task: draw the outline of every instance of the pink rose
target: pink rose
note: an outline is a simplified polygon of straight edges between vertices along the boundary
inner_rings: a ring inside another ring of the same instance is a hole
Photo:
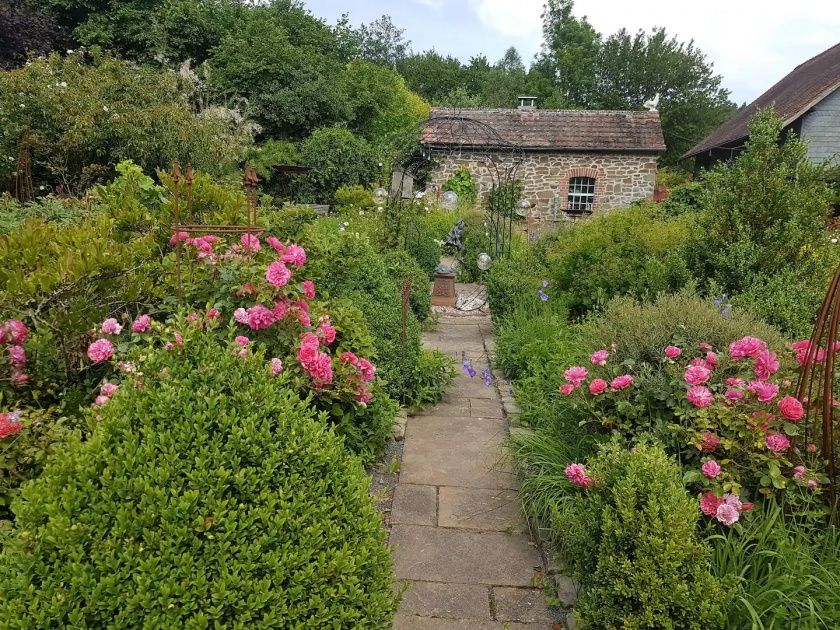
[[[559,389],[562,395],[567,396],[571,395],[575,389],[575,385],[570,383],[566,383],[561,385]]]
[[[283,366],[282,361],[278,358],[272,358],[270,361],[272,375],[275,376],[279,375],[283,370]]]
[[[812,443],[808,443],[806,447],[806,451],[809,453],[816,453],[818,449],[817,448],[816,444]]]
[[[272,285],[276,287],[283,287],[287,285],[292,276],[291,271],[282,262],[274,261],[268,267],[266,273],[266,280]]]
[[[335,328],[331,325],[328,317],[321,319],[320,323],[316,330],[316,333],[319,337],[325,346],[329,346],[335,341],[337,332]]]
[[[725,393],[725,398],[731,402],[736,402],[740,400],[744,397],[744,393],[740,390],[732,388],[728,388]]]
[[[359,388],[356,394],[355,401],[361,404],[366,404],[372,399],[372,395],[368,391],[364,385],[359,387]]]
[[[587,488],[591,486],[592,482],[591,478],[588,475],[584,465],[577,463],[571,463],[565,469],[565,474],[569,482],[580,487]]]
[[[0,340],[5,344],[7,335],[10,342],[15,345],[22,345],[28,337],[29,331],[25,324],[20,320],[9,320],[5,322],[2,332],[0,330]]]
[[[588,372],[586,368],[581,366],[574,366],[564,371],[564,379],[576,387],[580,385],[587,376]]]
[[[809,339],[804,339],[793,343],[792,342],[791,347],[795,353],[795,359],[800,366],[806,362],[811,344]],[[819,357],[817,357],[817,361],[820,362]]]
[[[673,345],[669,345],[664,349],[664,353],[666,357],[673,360],[681,356],[682,352],[680,348]]]
[[[189,233],[182,231],[174,233],[173,234],[168,242],[172,245],[176,245],[180,242],[189,242],[190,238]]]
[[[250,340],[248,337],[239,335],[241,336],[236,336],[234,341],[238,345],[244,347],[248,346],[250,344]]]
[[[701,385],[707,383],[710,377],[711,371],[707,367],[699,365],[692,365],[685,370],[684,377],[685,382],[691,385]]]
[[[376,371],[376,367],[368,360],[363,358],[359,358],[358,363],[358,368],[361,374],[363,382],[370,382],[374,379]]]
[[[151,317],[147,314],[143,314],[136,318],[132,324],[131,328],[133,332],[138,334],[147,332],[151,327]]]
[[[281,257],[281,262],[289,263],[296,267],[301,267],[306,263],[307,257],[305,250],[297,244],[292,244],[286,247],[285,251]]]
[[[105,396],[109,398],[113,396],[118,390],[119,386],[113,383],[106,382],[101,386],[100,391],[101,395]]]
[[[689,388],[686,395],[690,403],[696,407],[707,407],[712,404],[714,398],[712,392],[705,386],[696,385]]]
[[[247,324],[252,330],[263,330],[269,328],[275,323],[276,319],[274,312],[263,305],[256,305],[246,310]]]
[[[114,348],[113,344],[107,339],[103,338],[93,342],[89,346],[87,352],[88,357],[95,363],[100,363],[108,360],[113,356]]]
[[[726,502],[717,507],[715,516],[718,521],[728,526],[731,526],[739,520],[740,514],[736,508]]]
[[[26,364],[26,354],[25,349],[21,346],[17,345],[9,346],[8,351],[10,358],[11,365],[21,367]]]
[[[712,370],[718,365],[719,361],[718,357],[716,353],[712,351],[708,351],[706,355],[705,362],[706,366],[711,370]]]
[[[730,387],[738,387],[744,384],[744,380],[740,378],[736,377],[730,377],[725,380],[725,384]]]
[[[793,474],[794,478],[800,478],[804,476],[806,472],[806,470],[805,466],[799,465],[794,468],[794,472]]]
[[[760,352],[767,349],[767,344],[762,340],[756,337],[746,336],[739,340],[733,342],[730,346],[730,357],[737,360],[749,357],[754,357]]]
[[[624,389],[632,385],[633,381],[633,376],[624,374],[616,377],[611,381],[610,386],[613,391],[619,391]]]
[[[754,365],[754,370],[757,378],[762,381],[768,380],[771,376],[777,372],[779,368],[779,364],[776,353],[771,352],[765,349],[761,351],[755,356]]]
[[[589,389],[590,393],[596,396],[602,394],[606,390],[608,385],[605,380],[598,378],[591,380],[589,385]]]
[[[315,290],[314,283],[310,280],[304,280],[301,284],[303,288],[305,297],[310,300],[315,298]]]
[[[716,515],[718,507],[725,503],[723,499],[718,497],[711,491],[707,491],[700,499],[700,503],[701,511],[707,516],[712,516]]]
[[[784,418],[793,422],[799,422],[804,415],[804,408],[801,402],[794,397],[787,395],[780,400],[777,404]]]
[[[115,318],[107,318],[102,324],[100,330],[101,334],[118,335],[121,333],[122,327]]]
[[[313,383],[316,388],[331,384],[333,377],[331,357],[327,354],[318,352],[316,358],[310,364],[306,366],[307,371],[313,379]]]
[[[595,365],[603,366],[606,365],[607,360],[609,356],[609,352],[605,349],[601,349],[593,353],[590,357],[590,362]]]
[[[267,244],[277,251],[281,255],[285,252],[285,247],[275,236],[270,236],[265,239]]]
[[[184,344],[184,340],[183,336],[179,333],[175,332],[177,333],[174,333],[175,344],[178,346],[183,346]]]
[[[812,478],[807,481],[806,485],[809,489],[813,489],[817,488],[820,484],[820,483],[817,479],[813,478]]]
[[[777,396],[779,389],[778,384],[759,381],[752,381],[747,385],[747,389],[751,392],[757,395],[758,401],[765,403],[772,401]]]
[[[104,395],[100,395],[95,398],[94,403],[95,406],[101,406],[109,402],[110,398]]]
[[[774,433],[769,435],[765,438],[766,446],[767,448],[775,453],[779,453],[790,447],[790,440],[783,434]]]
[[[704,476],[711,479],[717,478],[721,472],[721,468],[719,464],[714,460],[709,460],[702,465],[701,470]]]
[[[240,241],[242,245],[243,251],[248,252],[256,252],[261,249],[261,245],[258,237],[254,235],[248,234],[242,234]]]
[[[720,439],[714,434],[708,431],[706,431],[701,434],[701,440],[700,447],[701,451],[706,452],[712,452],[716,450],[720,443]]]

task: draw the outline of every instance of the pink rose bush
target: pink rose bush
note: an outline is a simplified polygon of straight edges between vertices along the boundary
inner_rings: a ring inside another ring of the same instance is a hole
[[[27,362],[27,355],[23,344],[29,339],[29,328],[20,320],[7,320],[0,328],[0,352],[5,347],[5,362],[2,374],[11,384],[15,388],[21,388],[29,382],[30,378],[25,369]]]
[[[620,374],[621,365],[609,365],[608,356],[595,351],[590,355],[591,371],[577,365],[563,371],[564,382],[561,386],[565,404],[575,405],[592,421],[631,440],[650,432],[665,444],[677,447],[688,487],[700,492],[702,512],[725,526],[732,526],[750,506],[741,496],[770,496],[798,486],[808,493],[818,492],[825,481],[817,454],[799,438],[807,413],[807,404],[783,389],[792,387],[790,375],[782,376],[782,357],[759,337],[747,336],[730,343],[726,351],[719,352],[707,342],[692,348],[684,344],[669,345],[662,352],[659,365],[642,364],[639,374]],[[797,361],[808,348],[805,342],[799,342],[791,348]],[[578,468],[566,469],[570,481],[580,480]],[[667,383],[665,391],[651,391],[651,383]]]

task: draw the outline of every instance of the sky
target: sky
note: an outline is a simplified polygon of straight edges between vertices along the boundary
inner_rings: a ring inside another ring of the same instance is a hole
[[[624,27],[632,31],[660,26],[683,41],[692,39],[714,65],[735,103],[750,102],[796,66],[840,41],[840,0],[692,0],[576,0],[575,15],[585,15],[597,30],[606,36]],[[493,63],[501,58],[508,47],[515,46],[527,64],[539,50],[542,39],[540,17],[544,0],[303,0],[311,12],[332,24],[346,11],[352,23],[369,22],[389,13],[396,25],[404,29],[414,51],[433,49],[442,54],[450,54],[466,62],[472,55],[483,54]]]

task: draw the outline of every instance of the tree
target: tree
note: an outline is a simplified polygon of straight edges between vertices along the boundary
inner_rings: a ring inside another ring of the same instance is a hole
[[[344,127],[335,127],[318,129],[301,144],[301,162],[312,169],[300,179],[300,200],[324,203],[332,203],[337,189],[342,186],[362,185],[367,186],[376,178],[378,167],[374,149],[363,139],[354,135]]]
[[[639,109],[646,100],[660,94],[659,109],[668,152],[665,157],[666,162],[676,162],[685,151],[732,115],[735,106],[729,99],[729,92],[721,86],[721,77],[715,74],[712,66],[693,42],[683,43],[673,37],[669,38],[664,29],[657,28],[650,34],[640,31],[633,35],[623,29],[606,39],[601,47],[597,65],[598,87],[591,106],[598,108],[625,109]]]
[[[17,0],[0,0],[0,40],[3,44],[0,48],[0,69],[10,69],[22,65],[30,54],[45,55],[66,42],[66,33],[50,15],[38,9],[30,3]]]
[[[410,89],[429,101],[436,104],[457,88],[464,87],[464,73],[462,64],[459,60],[450,56],[444,57],[433,50],[411,55],[398,62],[397,69],[405,79]]]
[[[366,60],[393,66],[406,57],[409,50],[410,42],[404,39],[405,30],[397,27],[388,15],[383,16],[367,25],[362,24],[358,30],[359,50],[359,58]]]
[[[502,58],[497,63],[495,67],[509,74],[514,74],[525,73],[525,67],[522,59],[515,47],[509,47]]]
[[[590,105],[597,87],[597,65],[602,36],[590,25],[585,16],[579,19],[572,15],[573,0],[548,0],[542,13],[544,42],[538,60],[538,69],[544,76],[554,79],[561,95],[570,102],[578,106],[585,107]]]

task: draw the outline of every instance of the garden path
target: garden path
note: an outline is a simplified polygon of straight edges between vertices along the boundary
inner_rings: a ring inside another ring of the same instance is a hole
[[[440,404],[407,420],[403,458],[392,507],[390,540],[394,550],[397,580],[407,586],[394,626],[394,630],[532,630],[557,628],[546,606],[543,591],[533,587],[543,581],[540,554],[531,541],[520,512],[516,477],[501,448],[509,430],[495,382],[487,386],[481,372],[489,367],[488,352],[493,352],[493,332],[489,314],[474,316],[444,315],[435,331],[424,335],[424,347],[439,349],[457,359],[460,373]],[[463,356],[468,357],[477,373],[472,379],[461,367]]]

